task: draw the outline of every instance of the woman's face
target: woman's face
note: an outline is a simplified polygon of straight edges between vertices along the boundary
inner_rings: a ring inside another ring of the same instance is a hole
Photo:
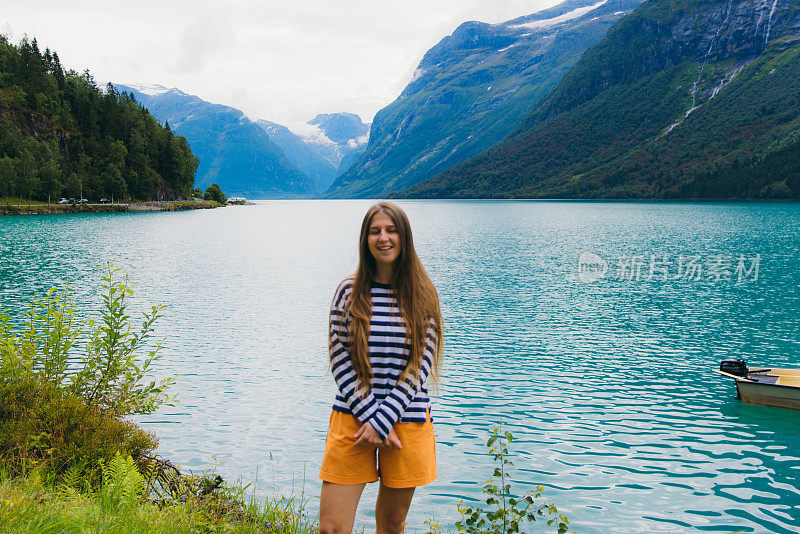
[[[378,212],[373,216],[369,226],[368,237],[368,245],[370,252],[378,264],[393,264],[398,258],[400,251],[400,239],[394,222],[389,215],[382,212]]]

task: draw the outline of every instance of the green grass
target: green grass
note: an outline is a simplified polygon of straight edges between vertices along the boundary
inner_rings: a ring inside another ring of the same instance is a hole
[[[6,197],[0,196],[0,206],[12,206],[16,207],[19,203],[21,207],[36,206],[47,206],[48,202],[44,201],[32,200],[29,202],[28,198],[22,198],[20,202],[20,197]],[[51,206],[57,206],[56,202],[61,199],[60,198],[51,201]]]
[[[13,479],[0,475],[0,530],[3,534],[92,533],[116,534],[197,533],[213,532],[305,534],[317,531],[316,522],[305,518],[301,504],[288,499],[269,499],[259,502],[254,499],[241,499],[235,509],[219,510],[216,500],[199,501],[195,500],[159,506],[143,500],[138,501],[131,505],[113,508],[106,506],[98,493],[83,493],[68,487],[54,487],[43,482],[33,473],[30,477]],[[244,494],[240,487],[235,493]]]
[[[180,202],[164,203],[164,211],[178,211],[196,209],[211,209],[222,206],[224,205],[214,201],[184,201]]]

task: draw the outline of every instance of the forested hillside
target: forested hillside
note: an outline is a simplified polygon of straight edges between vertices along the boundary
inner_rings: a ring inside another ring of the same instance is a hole
[[[143,200],[160,198],[173,199],[190,196],[198,162],[184,138],[173,134],[168,125],[162,126],[128,94],[118,92],[109,84],[104,91],[98,88],[89,72],[80,73],[62,68],[57,53],[45,50],[42,54],[35,39],[24,39],[16,46],[0,35],[0,196],[13,196],[43,200],[82,195],[90,200],[108,197]]]
[[[589,49],[536,111],[502,144],[401,194],[414,197],[578,198],[800,198],[800,5],[794,0],[649,0],[614,26],[600,43]]]

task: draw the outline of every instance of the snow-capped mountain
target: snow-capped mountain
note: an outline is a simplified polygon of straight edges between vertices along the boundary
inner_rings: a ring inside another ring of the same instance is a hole
[[[379,111],[373,121],[368,145],[365,151],[349,169],[340,175],[325,195],[333,197],[367,197],[384,196],[418,183],[463,161],[500,142],[512,132],[590,46],[598,42],[617,21],[640,4],[642,0],[568,0],[552,8],[497,24],[465,22],[425,54],[407,86],[393,103]]]
[[[543,102],[500,144],[396,195],[417,198],[608,198],[687,199],[800,198],[800,3],[795,0],[648,0],[619,20],[596,45],[588,49]]]
[[[242,195],[254,198],[267,198],[285,196],[313,196],[327,189],[333,181],[366,147],[370,125],[363,123],[358,115],[347,113],[321,114],[306,123],[292,123],[286,126],[266,120],[252,121],[238,109],[208,102],[177,89],[155,84],[115,84],[117,90],[131,93],[160,121],[167,121],[171,128],[187,138],[193,151],[200,159],[196,182],[197,186],[203,188],[216,181],[227,194]]]
[[[315,195],[316,188],[310,177],[295,167],[279,146],[275,144],[261,127],[250,120],[238,109],[205,101],[196,96],[187,94],[176,88],[168,88],[158,85],[116,84],[117,91],[130,93],[160,121],[167,122],[172,129],[186,138],[199,161],[195,184],[203,189],[215,181],[226,194],[254,198],[308,197]]]
[[[314,179],[318,192],[327,189],[336,177],[343,172],[366,147],[369,136],[370,124],[363,123],[358,115],[350,113],[334,113],[332,114],[320,114],[308,122],[295,122],[282,125],[262,119],[257,122],[267,133],[272,141],[282,148],[284,152],[294,165]]]

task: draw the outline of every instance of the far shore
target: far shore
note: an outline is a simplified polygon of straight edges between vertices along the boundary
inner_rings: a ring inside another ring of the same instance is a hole
[[[156,201],[102,204],[93,203],[81,204],[70,204],[62,205],[45,203],[0,204],[0,215],[26,215],[59,214],[108,213],[156,211],[177,211],[199,209],[210,209],[223,206],[221,204],[211,201],[192,201]]]

